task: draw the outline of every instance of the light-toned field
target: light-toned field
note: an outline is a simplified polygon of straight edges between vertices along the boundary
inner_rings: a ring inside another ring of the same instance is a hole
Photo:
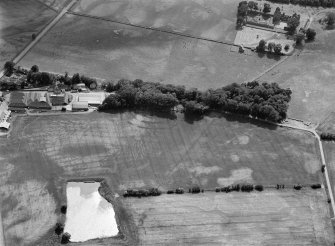
[[[40,41],[20,63],[21,66],[30,67],[34,64],[39,64],[41,70],[63,73],[67,71],[72,74],[77,72],[91,76],[115,81],[122,78],[133,80],[139,78],[145,81],[153,81],[184,85],[188,87],[196,87],[200,89],[215,88],[235,82],[239,83],[253,77],[276,62],[275,60],[264,57],[260,59],[257,55],[247,56],[230,51],[231,46],[184,37],[172,34],[139,28],[90,18],[71,15],[67,15]]]
[[[11,228],[22,228],[27,225],[36,223],[35,227],[43,225],[43,230],[30,234],[30,240],[36,239],[52,228],[57,221],[55,207],[59,209],[60,205],[64,202],[62,186],[67,178],[94,177],[102,177],[106,179],[113,192],[121,193],[125,188],[158,187],[163,190],[181,187],[188,188],[195,184],[207,188],[245,182],[267,184],[321,183],[320,164],[316,143],[312,135],[304,132],[274,127],[232,116],[226,118],[206,117],[202,120],[189,123],[180,116],[174,119],[131,113],[118,113],[112,114],[96,112],[88,115],[70,115],[30,117],[17,117],[8,139],[2,139],[0,146],[1,165],[0,170],[0,183],[3,200],[2,212],[7,245],[27,245],[23,240],[29,231]],[[30,192],[18,192],[19,190],[30,189],[29,182],[36,184],[31,194],[38,194],[33,199],[29,196]],[[11,211],[27,211],[25,212],[8,212],[9,207]],[[51,206],[40,206],[47,202]],[[18,191],[14,193],[13,188],[17,187]]]
[[[168,1],[164,0],[127,0],[123,1],[111,0],[81,0],[76,6],[73,11],[79,13],[102,17],[118,21],[144,26],[158,28],[162,30],[172,30],[178,32],[211,39],[229,42],[233,42],[236,32],[235,26],[236,20],[236,14],[237,4],[235,0],[209,0],[205,1],[193,0],[172,0]]]
[[[36,0],[27,1],[25,0],[1,0],[0,3],[0,67],[2,68],[5,62],[14,58],[23,48],[26,45],[30,42],[33,34],[39,31],[54,17],[55,13],[44,5]]]
[[[242,45],[246,47],[253,47],[255,48],[259,43],[259,41],[263,39],[263,40],[267,41],[276,37],[276,35],[280,35],[273,32],[250,27],[244,27],[243,29],[238,31],[233,44]]]
[[[125,199],[125,203],[129,206],[139,230],[140,245],[228,245],[232,246],[249,245],[308,245],[312,246],[321,245],[333,245],[334,238],[324,190],[306,190],[302,191],[287,190],[283,191],[264,191],[260,193],[256,192],[248,194],[244,193],[207,193],[196,195],[170,195],[141,199]]]

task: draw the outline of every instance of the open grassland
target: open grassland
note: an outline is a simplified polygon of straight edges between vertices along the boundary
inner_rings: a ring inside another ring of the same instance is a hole
[[[261,193],[231,193],[227,194],[217,193],[207,193],[196,195],[167,195],[142,199],[126,199],[125,202],[129,207],[139,231],[140,245],[229,245],[233,246],[248,245],[308,245],[312,246],[321,245],[333,245],[334,238],[327,205],[326,196],[324,190],[308,190],[300,191],[287,190],[283,191],[265,191]]]
[[[157,28],[191,35],[229,42],[233,42],[236,32],[236,18],[237,2],[234,0],[209,0],[205,1],[189,0],[174,0],[170,1],[162,0],[127,0],[123,1],[107,0],[81,0],[72,11],[78,13],[107,18],[113,20],[138,25]]]
[[[36,33],[42,29],[54,16],[55,12],[36,0],[26,1],[28,0],[1,0],[0,3],[0,67],[2,68],[5,62],[5,61],[13,59],[23,48],[26,45],[31,41],[33,32]]]
[[[183,85],[190,87],[196,87],[200,89],[221,87],[234,82],[240,82],[255,76],[259,72],[274,64],[276,60],[264,57],[260,59],[255,53],[250,56],[230,51],[231,46],[194,39],[152,30],[143,29],[96,19],[71,15],[67,15],[36,45],[19,64],[30,68],[34,64],[38,64],[41,70],[63,73],[67,71],[71,74],[77,72],[91,76],[106,79],[116,80],[124,78],[133,80],[139,78],[145,81],[153,81]]]
[[[297,118],[312,122],[319,123],[324,120],[327,115],[334,110],[335,96],[335,87],[334,83],[335,79],[335,50],[333,45],[335,40],[335,30],[323,30],[317,22],[319,18],[316,16],[311,26],[317,33],[315,42],[306,43],[303,52],[297,51],[295,55],[291,57],[267,74],[259,79],[272,82],[277,82],[280,86],[292,88],[292,98],[288,112],[289,117]]]
[[[94,113],[85,115],[18,117],[15,122],[10,137],[0,142],[0,180],[5,237],[9,245],[26,245],[51,230],[56,221],[56,210],[64,201],[62,186],[67,178],[101,177],[106,179],[113,192],[122,192],[125,188],[158,187],[162,190],[179,187],[187,188],[196,185],[207,188],[245,182],[267,184],[291,184],[300,183],[307,184],[320,182],[320,165],[315,140],[312,135],[299,131],[280,128],[275,130],[272,126],[252,124],[232,116],[227,118],[206,117],[202,120],[191,123],[186,122],[180,115],[177,119],[161,118],[154,116],[145,116],[133,113]],[[43,228],[38,231],[31,228]]]

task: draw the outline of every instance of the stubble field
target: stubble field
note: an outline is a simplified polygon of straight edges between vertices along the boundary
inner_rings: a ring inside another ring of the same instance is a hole
[[[205,188],[247,182],[265,184],[273,184],[320,183],[320,165],[315,140],[312,135],[298,131],[280,128],[275,130],[270,126],[253,124],[231,116],[226,118],[207,117],[200,121],[188,123],[180,116],[176,119],[172,119],[132,113],[111,114],[105,113],[93,113],[88,115],[23,117],[18,117],[8,140],[2,138],[0,151],[1,161],[1,195],[3,199],[2,212],[7,245],[27,245],[35,241],[52,229],[57,220],[56,209],[64,202],[62,186],[67,178],[77,178],[98,177],[106,179],[113,192],[121,193],[125,188],[158,187],[163,190],[181,187],[188,188],[195,184]],[[30,228],[43,228],[38,231]]]
[[[217,193],[207,193],[196,195],[168,195],[144,199],[126,199],[125,201],[134,215],[135,222],[139,229],[139,245],[229,245],[233,246],[248,245],[332,245],[334,239],[327,206],[324,190],[315,191],[311,190],[297,191],[285,191],[264,191],[260,193],[231,193],[227,194]]]

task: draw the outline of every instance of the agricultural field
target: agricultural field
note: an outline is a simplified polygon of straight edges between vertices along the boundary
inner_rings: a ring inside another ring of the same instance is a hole
[[[161,0],[157,1],[153,0],[127,0],[123,1],[107,0],[81,0],[75,7],[73,11],[80,14],[84,14],[101,17],[121,22],[150,27],[158,28],[161,30],[175,31],[176,32],[232,43],[236,33],[236,0],[227,0],[223,1],[217,0],[204,1],[190,0],[175,0],[169,1]]]
[[[334,94],[335,92],[334,82],[335,78],[335,50],[333,46],[335,39],[335,30],[323,30],[318,22],[324,15],[320,14],[315,16],[311,27],[315,29],[317,33],[316,40],[306,44],[303,50],[298,51],[284,62],[259,79],[271,82],[276,82],[282,87],[290,87],[293,93],[288,112],[288,116],[316,123],[321,123],[327,117],[329,113],[333,111],[333,106],[335,102]]]
[[[67,5],[70,1],[71,0],[37,0],[45,4],[55,10],[58,11],[60,10]]]
[[[179,187],[187,188],[196,185],[206,188],[246,182],[267,185],[283,184],[287,185],[299,183],[304,184],[321,183],[320,168],[316,143],[312,135],[299,131],[279,128],[230,116],[226,118],[214,117],[205,117],[202,121],[187,122],[180,115],[175,119],[132,113],[94,113],[85,115],[41,116],[17,117],[8,139],[1,139],[0,146],[1,165],[0,170],[0,194],[3,199],[2,208],[3,223],[7,245],[25,245],[41,240],[41,236],[50,234],[57,219],[57,210],[64,201],[62,186],[67,178],[99,177],[106,179],[113,192],[120,193],[127,188],[158,187],[163,191]]]
[[[35,64],[39,65],[41,70],[62,73],[68,71],[71,75],[76,72],[94,77],[117,81],[122,78],[133,80],[139,78],[145,81],[153,81],[184,85],[188,87],[196,87],[200,89],[215,88],[235,82],[240,82],[250,79],[276,62],[276,59],[270,59],[266,57],[260,58],[256,54],[246,55],[230,51],[231,46],[223,44],[190,38],[158,31],[145,29],[92,18],[84,17],[70,14],[63,17],[23,59],[18,65],[29,67]]]
[[[33,33],[37,33],[39,31],[55,16],[55,12],[51,10],[43,4],[36,0],[29,1],[23,0],[1,0],[0,4],[0,67],[2,68],[5,62],[12,59],[31,41]]]
[[[167,195],[145,199],[125,199],[125,203],[129,206],[139,231],[139,240],[141,245],[230,245],[234,246],[245,245],[332,245],[334,238],[329,217],[329,211],[326,205],[326,197],[324,191],[305,190],[301,191],[288,190],[282,191],[273,190],[260,193],[207,193],[196,195]]]

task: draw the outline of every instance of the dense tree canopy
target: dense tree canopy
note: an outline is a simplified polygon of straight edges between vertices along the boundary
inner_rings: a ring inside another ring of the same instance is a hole
[[[7,61],[4,65],[5,75],[8,76],[8,77],[12,75],[14,71],[14,64],[15,66],[14,62],[10,61]]]
[[[235,83],[218,89],[211,89],[201,92],[196,89],[191,89],[187,90],[182,86],[166,85],[158,83],[148,82],[144,82],[140,80],[131,81],[127,80],[121,80],[115,85],[110,85],[110,89],[114,92],[108,96],[98,110],[116,109],[119,108],[152,108],[162,110],[170,110],[179,104],[183,105],[186,113],[190,113],[200,115],[212,110],[230,112],[253,116],[259,118],[268,120],[278,122],[286,118],[286,114],[291,96],[291,89],[282,89],[275,83],[264,83],[260,84],[256,81],[239,85]]]
[[[306,32],[307,41],[308,40],[314,40],[316,35],[316,31],[314,29],[310,28],[308,28]]]

